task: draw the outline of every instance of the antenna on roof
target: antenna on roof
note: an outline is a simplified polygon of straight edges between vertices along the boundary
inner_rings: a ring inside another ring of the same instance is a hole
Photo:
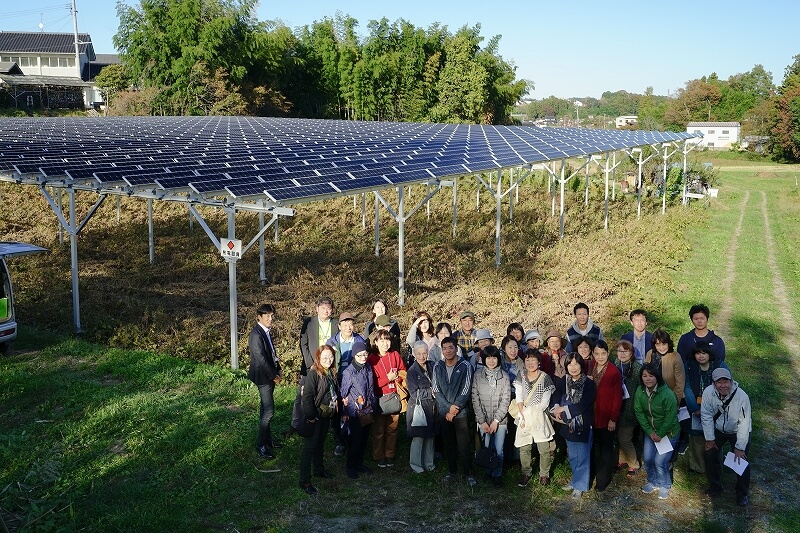
[[[44,25],[43,22],[43,15],[44,14],[40,13],[40,22],[38,25],[40,32],[43,32]]]

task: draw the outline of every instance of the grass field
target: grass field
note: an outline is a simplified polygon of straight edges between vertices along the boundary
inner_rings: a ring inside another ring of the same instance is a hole
[[[7,531],[476,531],[490,527],[498,531],[550,529],[564,531],[800,531],[798,446],[791,430],[799,417],[790,387],[798,381],[796,324],[800,316],[800,195],[794,183],[797,168],[736,159],[720,159],[701,153],[720,168],[720,197],[707,208],[674,206],[662,217],[658,200],[648,198],[642,220],[636,220],[634,199],[620,196],[612,205],[611,231],[603,233],[599,189],[593,185],[591,206],[585,210],[580,192],[569,198],[566,239],[560,241],[547,196],[536,190],[515,209],[515,221],[503,223],[503,266],[493,268],[493,209],[475,210],[474,190],[462,193],[458,236],[452,240],[447,197],[435,200],[430,221],[419,215],[408,236],[409,304],[396,314],[405,330],[415,309],[427,308],[437,319],[451,319],[464,306],[476,309],[484,325],[497,332],[514,319],[530,326],[566,328],[573,303],[587,300],[595,318],[614,339],[627,329],[627,311],[638,306],[651,310],[650,325],[666,327],[675,338],[691,327],[686,310],[699,300],[712,307],[711,327],[724,337],[734,375],[752,399],[755,414],[752,505],[746,510],[736,507],[731,493],[713,502],[703,496],[704,478],[687,474],[686,457],[678,461],[675,490],[665,503],[638,492],[645,479],[617,477],[606,493],[590,492],[576,505],[557,488],[570,478],[568,466],[559,464],[550,487],[516,488],[517,469],[507,472],[502,490],[482,481],[472,490],[464,482],[442,485],[442,466],[430,475],[414,476],[407,465],[408,444],[401,432],[397,467],[352,482],[343,475],[343,459],[333,457],[329,440],[326,464],[339,476],[319,482],[320,494],[310,499],[297,488],[298,437],[289,438],[276,461],[260,462],[253,449],[259,395],[242,372],[225,369],[225,272],[202,235],[187,234],[185,214],[166,208],[160,213],[158,265],[146,265],[146,223],[130,204],[124,205],[125,224],[89,226],[82,242],[82,298],[91,341],[68,338],[68,253],[57,246],[53,226],[33,221],[38,200],[12,188],[2,195],[31,203],[16,219],[1,221],[6,234],[54,247],[48,265],[40,258],[12,265],[24,323],[16,352],[0,361],[0,517]],[[249,327],[251,309],[266,298],[279,304],[280,356],[293,365],[300,317],[321,292],[329,288],[341,309],[365,309],[374,293],[390,297],[395,289],[396,251],[389,223],[383,230],[381,258],[372,255],[371,228],[361,231],[359,214],[347,199],[324,206],[329,216],[321,218],[321,206],[309,206],[281,228],[281,241],[271,248],[269,286],[252,283],[258,264],[241,265],[242,336]],[[294,390],[278,387],[277,430],[288,427]]]

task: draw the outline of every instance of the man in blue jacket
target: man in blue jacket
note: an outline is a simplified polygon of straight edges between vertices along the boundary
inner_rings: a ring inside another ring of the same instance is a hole
[[[467,359],[458,357],[458,342],[453,337],[446,337],[440,342],[443,358],[434,367],[433,388],[442,427],[442,447],[448,462],[449,471],[443,480],[451,481],[457,473],[459,460],[470,486],[476,485],[477,481],[471,474],[472,458],[470,454],[470,433],[468,411],[471,397],[472,367]]]
[[[685,365],[690,361],[693,355],[693,351],[696,344],[701,341],[707,343],[707,347],[714,358],[720,362],[724,362],[726,354],[724,342],[721,338],[708,328],[708,322],[710,314],[709,308],[704,304],[697,304],[690,307],[689,316],[694,326],[694,329],[682,335],[679,340],[677,347],[677,351],[681,356]]]

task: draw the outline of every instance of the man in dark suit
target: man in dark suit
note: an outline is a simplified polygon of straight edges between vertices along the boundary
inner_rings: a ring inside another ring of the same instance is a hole
[[[271,420],[274,414],[274,386],[281,381],[281,369],[274,346],[271,330],[276,308],[271,304],[262,304],[257,310],[257,322],[249,336],[248,343],[250,355],[249,378],[258,388],[260,396],[260,415],[259,428],[256,447],[260,456],[266,459],[274,459],[276,443],[271,434]]]
[[[652,349],[652,334],[646,329],[648,324],[646,311],[642,309],[636,309],[631,311],[629,317],[633,330],[622,335],[621,340],[628,340],[634,347],[634,356],[639,363],[644,364],[645,357],[648,351]]]

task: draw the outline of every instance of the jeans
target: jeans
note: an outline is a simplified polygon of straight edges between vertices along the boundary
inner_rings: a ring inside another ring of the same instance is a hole
[[[567,441],[567,447],[568,457],[572,473],[572,479],[571,484],[575,490],[584,492],[589,490],[590,478],[590,460],[592,443],[593,439],[592,431],[590,428],[588,442]]]
[[[721,481],[721,466],[724,443],[729,443],[731,452],[733,451],[737,438],[736,434],[725,434],[715,429],[715,441],[717,449],[705,450],[705,460],[706,474],[711,491],[719,492],[723,489]],[[750,466],[748,465],[741,476],[737,475],[735,490],[738,499],[748,495],[750,482]],[[750,446],[750,438],[748,438],[748,444],[744,452],[747,456]]]
[[[507,426],[503,425],[499,425],[495,434],[486,434],[481,430],[479,430],[484,446],[489,447],[493,445],[500,461],[500,466],[497,468],[489,472],[492,477],[501,477],[503,469],[504,448],[504,444],[507,431]]]
[[[409,463],[412,470],[417,473],[421,473],[425,471],[431,471],[435,468],[434,461],[434,437],[424,438],[426,437],[413,437],[411,442],[409,459]]]
[[[668,452],[664,454],[659,454],[655,444],[649,436],[645,435],[644,441],[643,460],[647,476],[647,481],[654,486],[662,490],[669,490],[672,485],[669,466],[672,452]],[[671,438],[667,437],[674,448],[679,440],[679,435],[677,434]]]
[[[456,474],[458,470],[458,462],[461,461],[464,475],[470,475],[472,462],[473,458],[470,456],[469,449],[470,444],[469,439],[468,420],[466,416],[454,418],[452,422],[449,422],[443,418],[441,419],[443,451],[448,463],[449,473]]]
[[[261,448],[263,446],[272,447],[273,443],[271,432],[271,420],[274,414],[274,390],[275,386],[274,381],[266,384],[258,386],[260,398],[260,410],[259,429],[257,439],[257,447]]]

